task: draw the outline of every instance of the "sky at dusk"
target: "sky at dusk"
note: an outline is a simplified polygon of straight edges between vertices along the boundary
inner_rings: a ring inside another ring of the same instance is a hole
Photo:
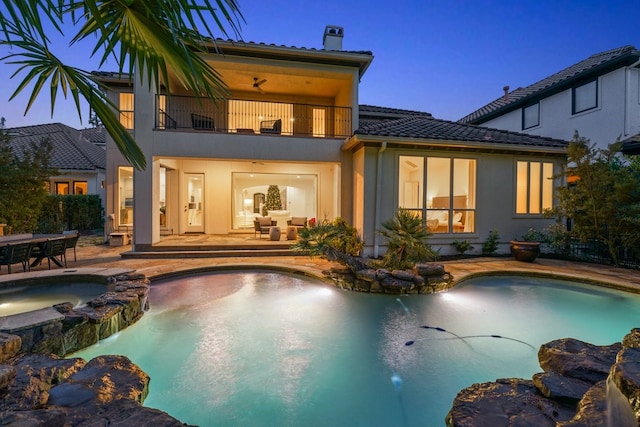
[[[640,0],[527,1],[449,0],[401,0],[384,2],[375,0],[332,0],[296,2],[289,0],[272,0],[262,3],[238,0],[246,22],[242,24],[241,40],[253,42],[320,49],[325,25],[338,25],[344,28],[343,50],[371,50],[375,59],[361,80],[359,103],[431,112],[437,118],[455,121],[502,95],[504,86],[515,88],[528,85],[599,52],[627,45],[640,48],[640,34],[637,29],[640,16]],[[17,68],[4,62],[0,66],[0,117],[6,118],[6,127],[14,127],[59,122],[78,128],[88,127],[88,107],[83,103],[81,124],[73,104],[58,97],[53,118],[47,89],[25,117],[28,93],[8,101],[22,78],[10,78]],[[54,52],[70,65],[91,71],[98,69],[98,58],[90,58],[91,44],[70,48],[62,38],[54,46]],[[112,63],[102,67],[101,71],[116,71]],[[0,47],[0,57],[8,53],[8,47]]]

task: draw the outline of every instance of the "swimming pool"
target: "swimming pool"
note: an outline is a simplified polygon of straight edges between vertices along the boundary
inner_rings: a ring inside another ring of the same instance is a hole
[[[137,324],[96,345],[73,355],[89,359],[101,354],[125,354],[151,376],[150,393],[144,405],[158,408],[187,423],[200,425],[311,426],[441,426],[457,392],[471,384],[507,377],[528,378],[539,369],[536,352],[541,344],[561,337],[572,337],[600,345],[620,341],[640,320],[640,297],[632,294],[555,280],[517,277],[478,277],[445,293],[401,297],[341,291],[309,278],[281,273],[252,271],[191,276],[151,284],[150,310]]]
[[[107,291],[107,285],[101,283],[82,281],[71,281],[67,280],[63,283],[51,283],[44,281],[41,283],[33,283],[19,284],[8,286],[0,286],[0,316],[7,316],[40,309],[53,306],[55,304],[66,302],[70,302],[75,306],[79,306],[100,295]]]

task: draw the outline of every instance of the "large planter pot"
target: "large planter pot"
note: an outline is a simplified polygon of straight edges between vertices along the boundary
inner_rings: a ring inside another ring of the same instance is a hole
[[[518,241],[511,241],[510,244],[511,253],[514,258],[519,261],[529,262],[533,262],[537,258],[540,253],[540,242]]]

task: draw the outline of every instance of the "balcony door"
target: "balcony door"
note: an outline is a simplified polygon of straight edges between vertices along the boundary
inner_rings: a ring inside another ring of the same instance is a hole
[[[200,173],[186,173],[184,182],[186,187],[184,193],[186,196],[183,215],[185,224],[184,228],[186,233],[204,233],[204,223],[203,219],[204,215],[204,207],[203,203],[204,189],[204,174]]]

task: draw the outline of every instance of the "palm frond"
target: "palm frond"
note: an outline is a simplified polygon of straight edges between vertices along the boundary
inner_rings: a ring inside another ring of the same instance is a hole
[[[169,73],[173,73],[178,83],[197,95],[214,99],[224,97],[229,93],[219,74],[198,53],[204,51],[203,41],[216,41],[209,22],[215,22],[218,31],[227,37],[231,31],[238,36],[243,18],[236,0],[132,0],[2,0],[0,18],[0,45],[9,45],[18,51],[0,59],[18,67],[12,78],[21,73],[27,72],[13,94],[12,99],[29,87],[33,87],[26,108],[27,113],[48,81],[52,114],[58,93],[72,97],[81,119],[80,98],[87,100],[124,156],[137,170],[146,167],[144,155],[127,130],[123,128],[114,112],[118,110],[96,87],[87,71],[65,65],[49,50],[48,23],[61,34],[65,16],[70,16],[72,23],[82,25],[71,44],[95,35],[96,44],[89,56],[101,53],[101,66],[110,58],[115,58],[121,76],[127,66],[130,76],[135,69],[141,81],[145,80],[159,89],[161,82],[170,85]],[[197,31],[198,26],[206,31],[205,37]]]

